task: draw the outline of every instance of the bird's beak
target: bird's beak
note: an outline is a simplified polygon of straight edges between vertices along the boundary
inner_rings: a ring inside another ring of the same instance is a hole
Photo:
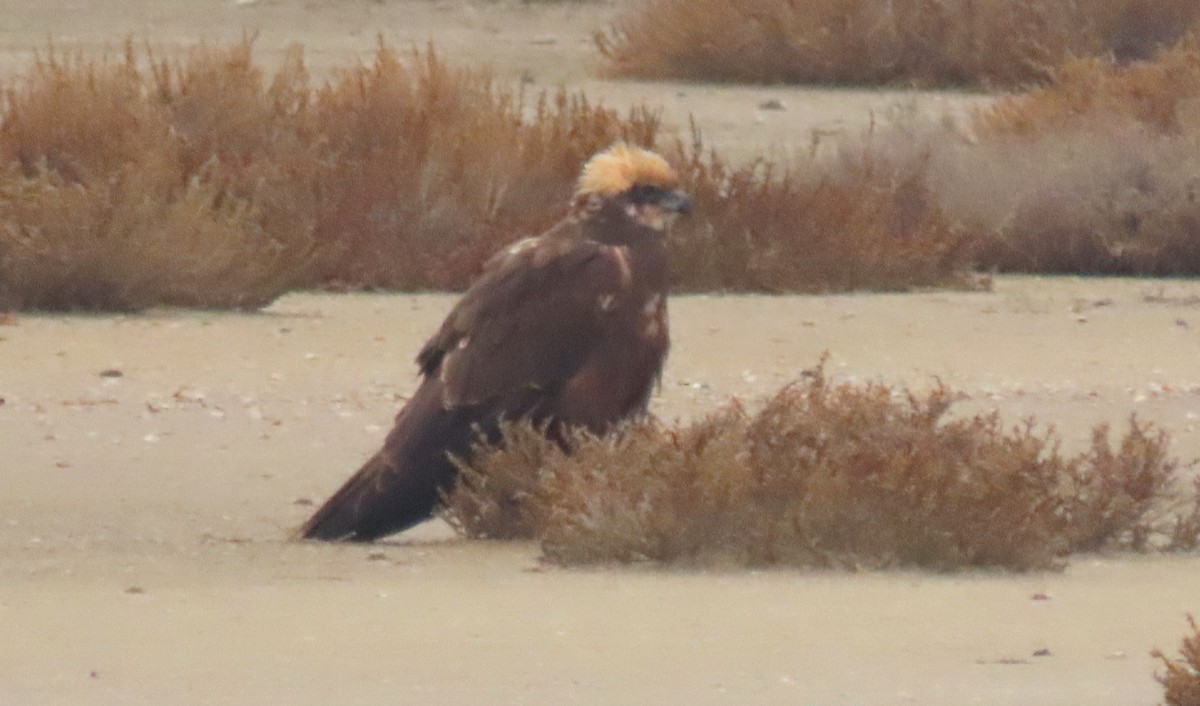
[[[667,211],[685,215],[691,212],[691,199],[685,192],[678,190],[672,190],[663,196],[659,202],[659,206]]]

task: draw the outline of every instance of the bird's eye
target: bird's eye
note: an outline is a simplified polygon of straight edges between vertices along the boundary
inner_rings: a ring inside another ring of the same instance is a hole
[[[637,184],[632,187],[629,192],[630,201],[636,204],[641,204],[654,203],[660,200],[664,193],[664,189],[656,186],[644,184]]]

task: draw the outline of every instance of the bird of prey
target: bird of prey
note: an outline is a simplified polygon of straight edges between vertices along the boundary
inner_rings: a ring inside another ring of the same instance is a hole
[[[451,457],[468,459],[475,442],[500,443],[500,421],[527,419],[557,438],[569,427],[603,433],[622,420],[644,413],[669,348],[666,300],[669,273],[665,235],[678,215],[689,210],[690,198],[678,188],[678,177],[665,159],[650,151],[620,142],[593,156],[583,167],[568,216],[541,235],[520,241],[492,257],[478,281],[467,291],[416,357],[422,381],[400,412],[382,447],[299,530],[300,537],[331,541],[369,541],[404,530],[430,517],[459,473]]]

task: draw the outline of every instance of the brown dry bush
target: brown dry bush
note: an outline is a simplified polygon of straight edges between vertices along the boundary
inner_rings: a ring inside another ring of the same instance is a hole
[[[1112,55],[1123,61],[1147,58],[1160,46],[1172,44],[1200,21],[1200,7],[1189,0],[1095,0],[1083,3],[1036,0],[798,0],[648,0],[629,9],[609,30],[597,34],[596,43],[610,74],[646,78],[803,83],[895,83],[934,85],[1019,86],[1048,79],[1053,67],[1070,58]]]
[[[1170,659],[1156,648],[1151,655],[1162,662],[1165,672],[1156,675],[1156,679],[1163,685],[1165,702],[1169,706],[1200,706],[1200,628],[1190,613],[1187,617],[1192,633],[1185,637],[1180,647],[1181,659]]]
[[[945,414],[957,395],[940,386],[920,395],[880,385],[831,384],[819,367],[811,377],[783,389],[753,415],[735,403],[696,423],[671,427],[652,421],[629,425],[606,437],[578,436],[569,456],[525,426],[516,447],[479,455],[449,499],[447,512],[453,524],[470,536],[539,537],[547,559],[563,564],[646,561],[692,565],[777,565],[863,567],[915,566],[946,570],[968,567],[996,567],[1024,570],[1057,566],[1072,552],[1106,549],[1188,549],[1200,538],[1200,527],[1176,503],[1198,506],[1200,490],[1191,498],[1175,489],[1177,463],[1166,456],[1167,435],[1134,421],[1115,449],[1109,445],[1107,426],[1097,426],[1089,451],[1073,456],[1061,455],[1053,430],[1040,431],[1030,422],[1007,429],[995,413],[955,419]],[[511,518],[516,531],[504,529],[505,517]],[[491,474],[502,471],[494,487]]]
[[[585,439],[570,455],[557,458],[544,480],[550,511],[539,535],[546,558],[562,564],[645,561],[692,563],[704,559],[723,562],[728,555],[738,556],[744,551],[742,534],[729,525],[744,520],[754,486],[738,456],[743,453],[742,435],[745,420],[739,409],[724,410],[685,428],[667,429],[650,422],[628,428],[610,439]]]
[[[1200,274],[1200,204],[1194,196],[1200,184],[1200,48],[1189,41],[1149,64],[1117,68],[1098,61],[1076,61],[1057,71],[1054,85],[1004,100],[974,117],[972,141],[943,140],[931,161],[929,186],[948,218],[976,235],[978,265],[1003,271],[1168,276]]]
[[[231,114],[239,114],[268,99],[261,91],[245,90],[257,73],[248,63],[248,45],[221,52],[198,48],[187,64],[209,66],[208,75],[180,74],[176,79],[161,79],[157,90],[129,44],[123,58],[90,61],[49,51],[29,74],[4,92],[0,136],[0,308],[65,308],[136,309],[155,304],[256,308],[299,283],[309,253],[307,233],[291,229],[290,210],[298,204],[262,182],[233,183],[222,176],[220,161],[186,162],[188,136],[170,113],[178,98],[191,91],[206,89],[231,101]]]
[[[1168,527],[1169,537],[1166,548],[1175,551],[1194,551],[1200,548],[1200,475],[1193,479],[1193,490],[1190,501],[1185,499],[1176,513],[1172,524]]]
[[[697,217],[678,226],[671,239],[675,289],[685,291],[728,290],[778,292],[824,292],[857,289],[902,291],[918,287],[969,286],[970,238],[947,219],[926,189],[926,166],[920,158],[909,161],[880,159],[872,145],[848,151],[838,163],[829,166],[805,158],[786,168],[767,161],[732,167],[714,152],[706,153],[697,136],[689,148],[678,147],[673,155],[697,204]]]
[[[656,115],[638,107],[625,116],[562,91],[533,98],[496,86],[487,73],[449,67],[431,50],[412,53],[408,60],[382,45],[371,64],[348,70],[314,89],[297,47],[269,81],[252,60],[252,38],[226,48],[195,47],[180,58],[161,58],[128,42],[121,58],[64,57],[52,50],[5,91],[0,121],[0,308],[138,309],[156,304],[256,308],[291,288],[334,283],[357,287],[464,287],[501,242],[537,232],[561,216],[580,165],[591,153],[619,139],[651,145],[659,128]]]
[[[1075,551],[1094,551],[1106,548],[1144,549],[1155,534],[1161,537],[1170,530],[1171,548],[1187,518],[1180,513],[1170,529],[1154,517],[1158,508],[1169,495],[1169,489],[1177,474],[1178,463],[1167,455],[1167,434],[1131,419],[1128,431],[1114,452],[1109,442],[1109,426],[1102,424],[1093,429],[1090,447],[1067,472],[1068,479],[1066,517],[1070,522],[1071,548]]]
[[[497,85],[487,73],[448,66],[431,49],[405,57],[382,45],[371,63],[346,70],[314,89],[298,47],[270,79],[253,63],[251,39],[225,48],[196,47],[181,58],[161,58],[128,45],[122,58],[89,61],[51,53],[6,90],[0,124],[0,307],[137,309],[157,304],[254,308],[298,286],[463,288],[500,244],[539,231],[562,216],[579,166],[591,153],[620,138],[658,148],[678,165],[699,207],[673,238],[674,284],[681,290],[823,291],[964,285],[970,262],[1002,270],[1170,275],[1200,272],[1197,200],[1200,51],[1186,43],[1156,63],[1118,70],[1099,62],[1078,62],[1060,70],[1056,86],[1004,102],[976,118],[971,137],[872,133],[833,163],[805,160],[732,166],[699,141],[660,145],[658,116],[640,107],[623,115],[561,91],[530,98]]]
[[[558,444],[547,440],[543,430],[526,421],[502,425],[501,442],[494,450],[482,442],[476,444],[471,462],[456,461],[460,472],[456,486],[452,492],[444,493],[440,514],[459,534],[476,539],[529,539],[535,537],[545,523],[549,508],[543,485],[542,470],[564,453]]]
[[[1046,566],[1067,550],[1059,523],[1061,499],[1053,492],[1064,466],[1048,436],[1036,434],[1031,425],[1006,433],[996,414],[940,423],[954,396],[940,386],[923,398],[909,394],[899,398],[887,386],[830,386],[820,377],[811,383],[782,390],[757,417],[749,432],[749,462],[765,485],[763,495],[777,503],[782,526],[805,538],[823,562],[876,565],[965,566],[1006,566],[1019,569]],[[784,535],[780,546],[789,547],[794,541]]]
[[[0,122],[0,307],[135,309],[156,305],[258,308],[288,289],[304,286],[464,289],[493,252],[508,241],[539,232],[562,216],[582,161],[618,139],[653,147],[658,140],[659,118],[643,107],[621,114],[564,91],[532,97],[497,85],[488,72],[447,66],[432,49],[404,56],[381,45],[370,63],[342,71],[315,88],[297,46],[270,78],[254,64],[250,38],[228,47],[197,46],[180,57],[162,57],[128,43],[120,58],[63,57],[52,51],[6,91]],[[695,133],[691,143],[660,146],[679,166],[699,208],[674,241],[676,285],[689,290],[823,291],[853,288],[896,289],[957,283],[966,267],[964,241],[930,200],[912,168],[878,162],[866,150],[829,171],[808,162],[784,170],[765,163],[735,168],[704,148]]]
[[[589,155],[618,140],[653,145],[659,128],[657,115],[638,107],[623,115],[561,90],[554,94],[542,93],[530,103],[524,95],[496,85],[489,72],[450,67],[431,49],[403,63],[393,50],[381,46],[373,64],[345,71],[316,94],[317,121],[321,128],[330,173],[323,175],[318,204],[318,240],[329,247],[317,281],[339,280],[356,287],[425,288],[464,288],[485,260],[505,242],[541,232],[563,215],[580,166]]]
[[[867,567],[916,565],[942,568],[997,565],[1024,568],[1048,566],[1067,549],[1054,523],[1057,500],[1051,489],[1057,479],[1057,459],[1040,464],[1046,440],[1030,435],[1004,438],[994,417],[939,430],[938,422],[947,401],[945,391],[895,404],[886,387],[827,389],[820,383],[785,388],[754,418],[716,418],[698,437],[732,437],[715,457],[702,445],[687,444],[691,434],[652,435],[638,447],[624,443],[613,453],[582,455],[556,467],[549,487],[556,506],[542,537],[547,557],[563,563],[641,559],[666,562]]]

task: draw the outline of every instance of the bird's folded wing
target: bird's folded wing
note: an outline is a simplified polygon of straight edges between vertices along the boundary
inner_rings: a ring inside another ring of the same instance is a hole
[[[452,311],[437,334],[425,346],[418,358],[425,376],[437,376],[444,384],[444,401],[447,407],[485,403],[537,391],[553,392],[581,369],[603,333],[613,310],[624,298],[630,282],[627,250],[580,240],[566,249],[559,243],[537,243],[523,250],[479,280]]]

